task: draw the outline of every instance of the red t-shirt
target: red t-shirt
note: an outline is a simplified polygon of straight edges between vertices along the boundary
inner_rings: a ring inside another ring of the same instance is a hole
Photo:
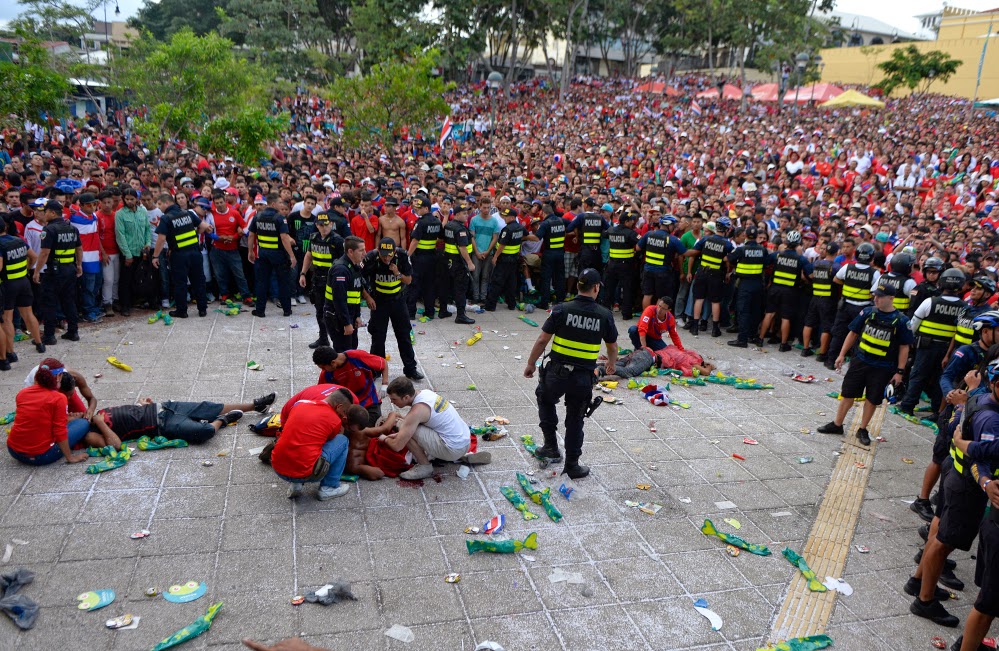
[[[286,402],[281,411],[281,423],[286,422],[293,406],[298,402],[304,400],[308,400],[319,401],[323,400],[332,393],[342,388],[348,390],[340,385],[334,384],[318,384],[307,387],[293,396]],[[351,398],[355,405],[359,403],[357,397],[351,392]]]
[[[366,250],[370,251],[375,249],[376,241],[375,243],[379,225],[377,216],[373,214],[368,217],[369,222],[374,227],[374,231],[370,232],[362,215],[358,214],[351,219],[350,226],[352,234],[365,240]]]
[[[365,407],[380,403],[377,387],[375,381],[375,374],[380,377],[387,364],[385,359],[362,350],[343,351],[347,359],[345,364],[329,373],[321,371],[316,384],[335,383],[348,388],[361,400],[357,403]]]
[[[104,250],[107,255],[119,254],[119,249],[117,245],[115,233],[115,212],[107,214],[99,209],[96,213],[98,220],[98,234]]]
[[[281,435],[276,441],[271,460],[273,469],[280,475],[293,478],[304,478],[311,475],[325,443],[340,433],[343,424],[331,405],[323,401],[299,401],[290,411],[287,422],[283,423]]]
[[[667,313],[666,319],[660,321],[657,316],[657,305],[651,305],[644,309],[639,319],[637,327],[639,335],[646,334],[646,340],[655,339],[662,340],[664,333],[668,335],[679,350],[684,350],[683,346],[677,334],[675,317],[671,312]]]
[[[236,208],[229,205],[224,213],[218,212],[213,205],[212,212],[215,223],[215,233],[221,238],[214,241],[213,246],[220,250],[225,250],[229,251],[236,250],[238,246],[239,236],[237,229],[241,228],[245,230],[246,224],[242,216]],[[227,242],[222,240],[221,237],[233,237],[232,242]]]
[[[21,454],[28,456],[37,456],[43,454],[60,441],[67,440],[67,399],[64,394],[35,384],[18,392],[16,399],[16,415],[7,440],[8,447]]]
[[[570,235],[567,231],[565,238],[564,245],[565,252],[570,253],[580,253],[580,238],[574,234]],[[575,215],[571,212],[565,212],[563,218],[566,222],[570,222],[578,215]]]

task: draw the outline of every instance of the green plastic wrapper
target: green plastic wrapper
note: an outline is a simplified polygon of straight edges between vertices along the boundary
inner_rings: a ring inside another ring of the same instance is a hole
[[[191,640],[199,636],[209,630],[215,617],[223,606],[223,602],[218,602],[210,607],[205,615],[201,616],[191,624],[176,632],[156,645],[151,651],[163,651]]]
[[[771,551],[764,545],[750,543],[737,536],[718,531],[710,520],[706,519],[700,531],[709,536],[715,537],[726,543],[754,554],[764,556],[770,555]]]
[[[528,505],[523,499],[512,487],[506,486],[502,486],[500,489],[505,498],[522,514],[525,521],[536,519],[540,516],[530,511]]]
[[[520,485],[524,491],[533,502],[543,507],[546,513],[553,522],[558,522],[564,517],[561,513],[550,500],[550,487],[539,491],[532,486],[529,479],[522,473],[517,473],[517,478]]]
[[[514,540],[504,540],[500,541],[486,540],[466,540],[466,546],[469,554],[471,554],[482,551],[493,553],[515,553],[525,549],[537,550],[537,534],[533,532],[526,537],[524,541]],[[152,651],[159,651],[159,649],[155,649]]]
[[[801,573],[808,581],[808,587],[811,592],[826,592],[827,588],[818,580],[814,571],[809,568],[804,558],[788,547],[782,551],[783,556],[793,565],[798,568]]]

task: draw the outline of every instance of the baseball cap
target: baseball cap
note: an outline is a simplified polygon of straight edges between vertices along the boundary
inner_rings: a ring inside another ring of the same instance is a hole
[[[257,194],[254,199],[253,203],[255,204],[253,205],[267,205],[267,203],[266,199],[263,195],[259,194]]]
[[[601,211],[613,212],[614,211],[613,206],[609,203],[604,203],[600,208]]]
[[[33,200],[29,205],[32,209],[44,209],[49,201],[44,198],[40,197]]]
[[[394,197],[388,197],[385,201],[385,205],[397,206],[399,205],[399,201]]]
[[[423,198],[418,196],[412,199],[411,203],[412,207],[417,208],[423,208],[428,206],[428,202]]]
[[[80,195],[78,199],[78,204],[81,205],[89,204],[93,203],[97,203],[97,197],[92,193],[88,192]]]
[[[193,180],[189,177],[182,177],[180,181],[179,185],[183,186],[188,184],[193,185]]]
[[[508,207],[499,210],[502,217],[516,217],[518,213],[515,209]]]
[[[315,220],[317,224],[322,224],[326,225],[331,223],[328,214],[324,213],[321,213],[316,216]]]
[[[883,282],[879,282],[878,287],[873,291],[874,296],[879,297],[895,296],[895,292],[889,287],[887,283]]]
[[[396,244],[394,240],[390,237],[384,237],[380,242],[378,247],[379,255],[389,255],[393,254],[396,250]]]
[[[205,197],[199,197],[194,200],[194,204],[205,209],[211,209],[212,205],[211,200]]]
[[[599,272],[593,268],[587,268],[581,272],[578,278],[579,283],[589,286],[597,285],[603,283]]]
[[[584,199],[583,203],[588,206],[596,206],[597,204],[596,200],[591,197],[588,197]]]
[[[329,207],[341,207],[345,205],[343,199],[340,197],[335,197],[330,200]]]

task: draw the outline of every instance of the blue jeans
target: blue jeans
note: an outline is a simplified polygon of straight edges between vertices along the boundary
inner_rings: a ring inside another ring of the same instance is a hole
[[[8,446],[8,451],[12,458],[24,464],[40,466],[52,464],[65,457],[58,445],[53,444],[46,452],[36,456],[27,456],[15,451]],[[90,423],[87,419],[80,418],[69,421],[67,428],[68,445],[71,449],[83,440],[90,428]]]
[[[238,250],[224,250],[212,248],[210,255],[213,272],[218,283],[220,295],[231,296],[232,284],[235,284],[237,291],[242,298],[250,297],[247,281],[244,275],[241,257]]]
[[[325,443],[322,449],[321,456],[330,462],[330,468],[327,474],[320,482],[320,488],[337,488],[340,484],[340,480],[346,464],[349,441],[346,435],[338,435]],[[280,478],[292,483],[304,483],[303,479],[289,477],[278,474]]]
[[[634,349],[635,350],[643,349],[639,335],[637,325],[633,325],[627,330]],[[647,336],[646,339],[647,346],[653,351],[663,350],[667,345],[663,339],[659,338],[658,339]]]
[[[84,272],[82,276],[78,279],[80,293],[83,317],[87,319],[94,319],[103,314],[99,308],[100,304],[100,293],[103,282],[103,276],[101,272],[93,273]]]

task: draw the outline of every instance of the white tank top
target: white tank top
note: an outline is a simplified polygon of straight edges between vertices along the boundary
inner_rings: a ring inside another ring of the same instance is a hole
[[[447,447],[454,449],[462,449],[470,443],[470,431],[468,426],[459,415],[453,406],[443,397],[430,390],[421,390],[415,396],[413,404],[426,404],[431,412],[429,420],[424,424],[439,434]]]

